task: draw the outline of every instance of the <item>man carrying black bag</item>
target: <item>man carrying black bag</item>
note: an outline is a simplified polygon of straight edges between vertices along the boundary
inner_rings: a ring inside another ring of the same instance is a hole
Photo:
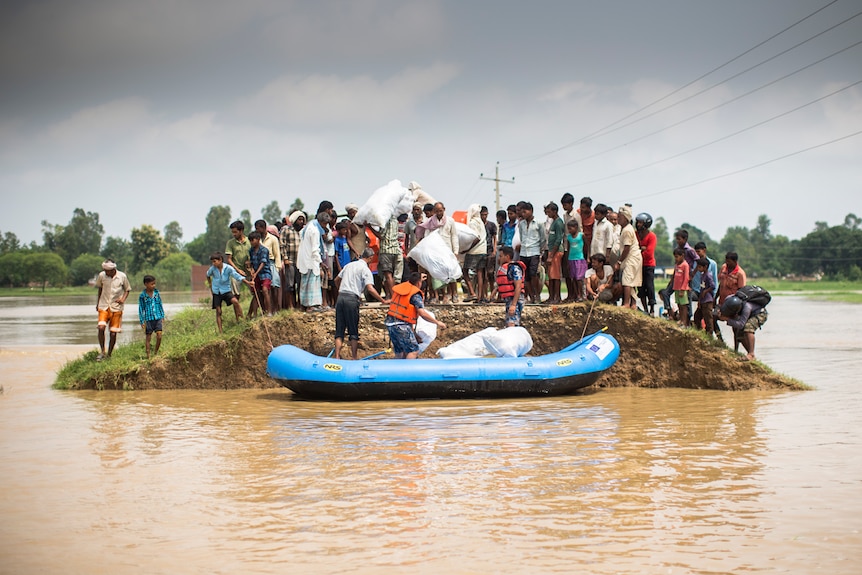
[[[733,329],[735,340],[741,342],[747,353],[744,357],[740,357],[740,361],[750,361],[755,359],[755,332],[764,325],[768,318],[768,313],[765,308],[771,299],[768,292],[756,286],[746,286],[748,291],[744,292],[742,287],[736,294],[725,299],[718,312],[717,319],[724,321]],[[756,294],[752,295],[748,293],[758,289]]]

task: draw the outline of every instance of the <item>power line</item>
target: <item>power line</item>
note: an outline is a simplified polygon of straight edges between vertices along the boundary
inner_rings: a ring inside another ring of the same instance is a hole
[[[566,186],[573,188],[589,185],[615,178],[669,161],[710,146],[761,126],[819,102],[860,84],[862,80],[858,80],[852,84],[846,86],[814,100],[791,109],[749,126],[708,142],[670,156],[630,169],[607,176]],[[862,40],[856,44],[862,44]]]
[[[689,184],[674,187],[643,195],[630,198],[630,200],[635,200],[660,195],[671,192],[689,188],[751,170],[782,160],[816,149],[842,141],[862,134],[862,130],[856,132],[784,155],[744,168],[697,181]]]
[[[835,56],[860,45],[862,41],[859,41],[794,71],[784,75],[769,82],[706,110],[697,113],[659,129],[619,145],[566,163],[525,174],[521,177],[543,173],[585,161],[608,153],[645,139],[681,125],[699,117],[705,115],[773,85],[825,61]],[[855,86],[858,82],[847,87]],[[820,100],[821,98],[809,104]]]
[[[495,168],[495,178],[486,177],[480,172],[480,179],[484,180],[495,181],[495,211],[500,211],[500,183],[514,183],[514,177],[509,180],[501,180],[499,176],[499,162],[497,162]]]
[[[525,157],[520,160],[515,160],[515,164],[509,167],[515,167],[529,163],[548,156],[573,146],[587,141],[597,136],[615,131],[610,129],[676,94],[725,67],[762,46],[824,10],[839,1],[833,0],[808,15],[727,61],[656,100],[615,121],[608,125],[569,143],[544,153]],[[848,21],[845,20],[809,39],[816,37]],[[793,48],[791,48],[769,59],[771,60]],[[854,18],[860,14],[857,14],[847,20]],[[704,92],[700,91],[695,96]],[[685,99],[676,104],[686,101]],[[733,75],[730,79],[737,77]]]
[[[668,188],[647,194],[627,198],[626,201],[631,201],[646,198],[693,187],[706,183],[748,171],[785,159],[816,149],[854,137],[862,134],[862,130],[850,134],[825,142],[802,149],[750,166],[733,171],[700,180],[684,185]],[[533,194],[554,191],[558,191],[570,188],[572,186],[563,186],[556,188],[551,188],[539,190],[528,190],[524,192],[527,194]],[[604,202],[609,205],[614,202]]]

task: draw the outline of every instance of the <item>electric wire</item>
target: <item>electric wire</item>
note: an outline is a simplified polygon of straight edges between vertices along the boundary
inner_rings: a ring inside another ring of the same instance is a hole
[[[620,172],[599,178],[565,186],[567,188],[575,188],[593,184],[619,177],[666,162],[705,148],[733,137],[764,125],[775,120],[786,116],[817,103],[858,85],[862,83],[862,79],[855,82],[816,99],[746,127],[713,140],[667,157]]]
[[[646,198],[693,187],[706,183],[748,171],[786,159],[807,152],[858,136],[862,134],[862,130],[860,130],[841,137],[805,148],[740,169],[710,177],[687,184],[664,189],[652,193],[631,197],[628,201],[636,200]]]
[[[569,143],[546,152],[513,160],[509,167],[512,168],[527,164],[597,137],[611,132],[614,127],[665,100],[729,65],[739,59],[781,35],[836,3],[839,0],[834,0],[781,30],[722,64],[716,67],[656,100],[632,112],[605,126]],[[857,14],[817,34],[808,40],[812,39],[860,15]],[[795,46],[772,57],[768,61],[796,47]],[[728,79],[735,78],[738,74]],[[686,101],[682,100],[676,104]]]
[[[676,127],[742,99],[804,71],[833,57],[860,45],[862,41],[859,41],[794,71],[784,75],[769,82],[712,107],[634,139],[610,148],[555,166],[523,174],[522,177],[548,172],[582,162],[628,146]],[[858,82],[847,87],[855,86]],[[818,102],[821,98],[810,103]]]

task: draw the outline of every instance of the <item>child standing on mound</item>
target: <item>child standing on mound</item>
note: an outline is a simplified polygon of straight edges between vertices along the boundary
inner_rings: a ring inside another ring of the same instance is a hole
[[[243,316],[237,295],[232,290],[231,279],[241,283],[252,284],[248,280],[233,268],[230,264],[224,263],[224,255],[220,252],[214,252],[210,258],[212,264],[207,273],[207,282],[210,286],[212,294],[212,309],[216,310],[216,322],[219,333],[223,333],[222,318],[222,305],[226,303],[233,306],[237,321],[241,320]]]
[[[698,308],[694,315],[695,325],[695,329],[699,329],[702,320],[706,332],[711,338],[715,333],[714,319],[714,307],[716,283],[712,275],[709,270],[710,262],[706,257],[702,257],[697,260],[697,275],[699,285],[694,286],[698,294]]]
[[[673,280],[673,288],[676,302],[678,306],[678,318],[679,324],[685,327],[689,327],[689,289],[690,269],[685,257],[686,253],[685,249],[678,247],[673,252],[675,263]]]
[[[505,319],[506,327],[519,326],[525,300],[524,289],[525,266],[522,261],[513,262],[514,252],[513,248],[509,246],[503,246],[500,250],[500,265],[496,274],[496,280],[499,297],[503,300],[505,307]]]
[[[566,241],[568,273],[566,277],[568,295],[565,301],[571,301],[582,302],[584,299],[584,280],[587,269],[587,263],[584,257],[584,235],[580,232],[577,220],[573,219],[566,224],[567,230]]]
[[[154,332],[156,335],[156,341],[153,355],[157,354],[161,344],[165,314],[161,298],[159,292],[156,288],[156,278],[151,275],[144,275],[143,282],[145,287],[139,297],[139,318],[142,328],[145,332],[145,346],[147,358],[150,359],[151,355],[151,337]]]

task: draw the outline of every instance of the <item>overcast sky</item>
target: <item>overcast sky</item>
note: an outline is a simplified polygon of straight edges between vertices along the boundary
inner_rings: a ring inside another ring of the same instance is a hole
[[[498,161],[502,177],[516,182],[501,185],[503,207],[524,198],[538,207],[566,192],[618,206],[626,201],[675,227],[688,220],[720,240],[729,225],[755,226],[758,213],[771,217],[773,233],[799,238],[811,231],[817,219],[839,225],[849,211],[862,215],[862,81],[862,11],[859,0],[585,1],[461,1],[117,0],[7,0],[0,4],[0,231],[41,243],[41,220],[66,225],[76,207],[99,214],[107,235],[129,238],[133,227],[180,222],[186,242],[203,232],[210,205],[228,205],[235,216],[247,208],[255,219],[273,199],[285,211],[297,196],[312,210],[322,200],[360,203],[391,179],[416,180],[451,211],[475,202],[494,208],[494,183],[479,178],[492,175]]]

